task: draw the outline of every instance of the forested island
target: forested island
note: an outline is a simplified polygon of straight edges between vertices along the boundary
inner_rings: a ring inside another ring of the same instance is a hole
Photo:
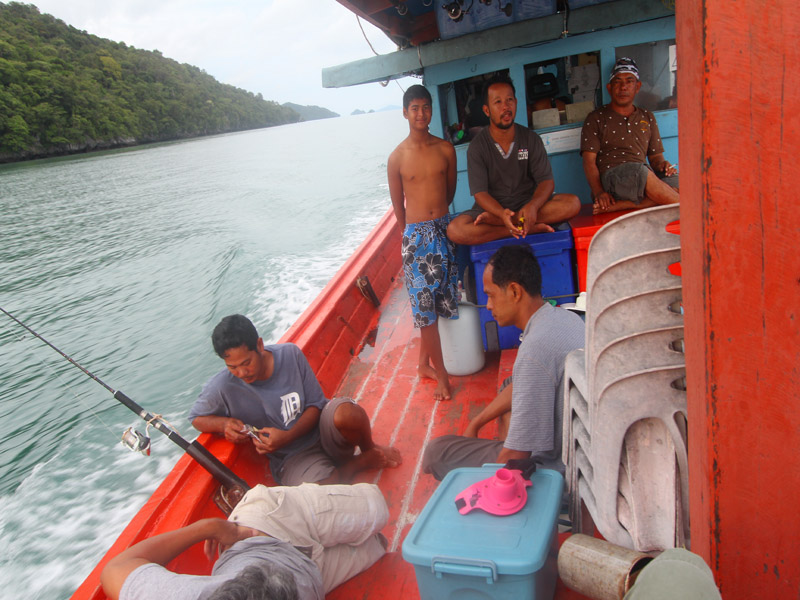
[[[339,117],[340,115],[328,109],[314,105],[304,106],[289,102],[285,102],[282,106],[293,110],[298,113],[303,121],[323,119]]]
[[[199,68],[167,58],[157,51],[146,51],[98,37],[79,30],[48,14],[41,14],[35,6],[16,2],[0,3],[0,162],[4,162],[251,129],[296,122],[302,119],[296,111],[234,86],[222,84]]]

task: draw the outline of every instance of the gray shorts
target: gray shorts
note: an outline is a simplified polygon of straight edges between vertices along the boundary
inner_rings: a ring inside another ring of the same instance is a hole
[[[453,435],[446,435],[431,440],[425,452],[423,459],[423,472],[431,474],[438,480],[442,480],[448,472],[454,469],[464,467],[480,467],[486,464],[496,463],[505,442],[498,440],[491,440]]]
[[[335,426],[334,421],[334,414],[338,406],[345,402],[356,403],[350,398],[334,398],[327,403],[321,413],[318,425],[320,436],[319,442],[287,458],[284,462],[279,475],[273,474],[280,484],[286,486],[294,486],[306,482],[313,483],[323,480],[332,475],[337,467],[353,457],[355,449],[341,434]]]
[[[601,183],[604,190],[612,195],[615,199],[630,201],[638,205],[643,200],[647,178],[652,169],[644,163],[625,163],[609,169],[601,174]],[[659,175],[660,179],[675,189],[679,187],[678,176],[663,177]]]
[[[471,208],[460,213],[456,216],[467,215],[471,218],[472,222],[481,214],[486,211],[475,202]],[[525,206],[530,200],[529,198],[516,203],[516,205],[512,204],[507,206],[501,203],[502,206],[516,212]],[[551,200],[555,193],[547,200]]]

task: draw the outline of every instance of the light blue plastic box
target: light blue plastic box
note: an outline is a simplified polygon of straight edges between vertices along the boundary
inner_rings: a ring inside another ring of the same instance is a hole
[[[403,558],[414,565],[421,600],[553,600],[557,576],[557,522],[564,482],[560,473],[550,470],[539,470],[534,474],[525,507],[513,516],[495,516],[476,509],[463,516],[456,509],[454,498],[466,488],[494,474],[499,465],[486,465],[481,468],[456,469],[447,475],[426,505],[402,545]]]

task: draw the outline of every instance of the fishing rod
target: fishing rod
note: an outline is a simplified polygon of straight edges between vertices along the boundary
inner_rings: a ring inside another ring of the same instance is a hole
[[[81,365],[12,314],[0,307],[0,311],[47,345],[76,367],[111,393],[115,399],[143,419],[148,425],[153,427],[165,435],[191,457],[225,487],[231,490],[241,489],[242,493],[250,489],[249,485],[234,473],[202,445],[195,440],[190,443],[182,437],[159,415],[154,415],[145,410],[137,403],[119,390],[115,390],[104,382],[97,376]],[[122,442],[131,450],[149,454],[150,441],[148,437],[129,427],[123,435]]]

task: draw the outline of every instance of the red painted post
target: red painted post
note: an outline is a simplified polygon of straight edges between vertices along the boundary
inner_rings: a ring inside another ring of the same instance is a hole
[[[800,598],[800,451],[800,173],[800,4],[795,0],[745,0],[726,3],[718,0],[681,0],[677,3],[677,21],[681,191],[681,227],[689,417],[691,548],[709,561],[725,599]]]

